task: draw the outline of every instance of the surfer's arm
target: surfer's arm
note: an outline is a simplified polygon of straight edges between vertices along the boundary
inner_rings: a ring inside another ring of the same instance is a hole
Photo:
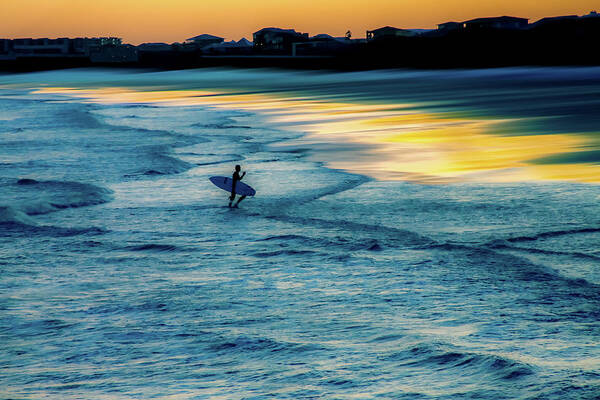
[[[247,172],[243,172],[241,176],[240,175],[239,180],[242,180],[246,173]]]

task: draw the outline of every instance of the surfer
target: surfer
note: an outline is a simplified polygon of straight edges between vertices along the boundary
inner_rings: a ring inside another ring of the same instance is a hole
[[[236,192],[235,191],[237,182],[242,180],[246,173],[247,172],[243,172],[240,176],[240,172],[241,168],[240,165],[236,165],[232,177],[232,186],[229,207],[232,207],[232,203],[235,199]],[[240,202],[246,198],[246,196],[241,196],[233,206],[235,208],[237,208]]]

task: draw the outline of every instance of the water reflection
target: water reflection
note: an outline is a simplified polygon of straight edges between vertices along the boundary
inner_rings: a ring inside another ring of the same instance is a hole
[[[132,77],[121,86],[84,85],[67,87],[42,87],[37,93],[61,93],[103,103],[150,103],[163,106],[201,105],[240,109],[260,113],[278,127],[307,133],[302,138],[275,145],[277,149],[310,148],[312,159],[324,162],[331,167],[368,175],[378,179],[399,179],[427,183],[441,183],[455,181],[474,181],[571,180],[585,182],[600,182],[600,143],[598,126],[600,111],[600,69],[588,69],[585,78],[577,79],[566,73],[547,74],[501,70],[491,77],[482,72],[413,74],[398,72],[327,75],[271,72],[274,81],[240,81],[241,71],[232,72],[231,82],[225,79],[226,71],[182,72],[182,82],[156,74],[137,85]],[[248,71],[248,77],[257,75]]]

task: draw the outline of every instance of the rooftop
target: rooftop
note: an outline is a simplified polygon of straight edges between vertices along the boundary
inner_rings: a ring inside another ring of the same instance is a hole
[[[463,22],[466,23],[487,22],[492,21],[528,21],[528,19],[526,18],[515,17],[509,16],[501,16],[499,17],[489,17],[477,18],[466,21]]]
[[[223,40],[223,38],[221,37],[216,36],[208,34],[203,34],[196,36],[185,40],[190,41],[210,40]]]

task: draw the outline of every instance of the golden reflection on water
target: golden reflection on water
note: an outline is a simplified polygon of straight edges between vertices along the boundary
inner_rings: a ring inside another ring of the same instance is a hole
[[[414,104],[360,104],[313,97],[292,97],[288,94],[238,93],[223,91],[132,89],[118,88],[84,89],[43,87],[36,92],[69,95],[104,104],[133,103],[151,103],[164,106],[202,105],[221,108],[248,110],[265,115],[268,121],[282,128],[305,132],[306,136],[297,140],[298,144],[317,147],[323,143],[351,145],[349,150],[338,152],[331,146],[313,153],[312,159],[325,162],[330,167],[367,175],[382,180],[407,180],[424,183],[442,183],[458,181],[504,182],[534,180],[567,180],[583,182],[600,182],[600,165],[588,163],[552,164],[535,164],[532,160],[564,153],[582,151],[591,142],[586,136],[574,134],[529,135],[525,132],[508,136],[494,133],[509,119],[473,117],[446,112],[424,112],[425,108]],[[284,145],[294,145],[293,141]]]

